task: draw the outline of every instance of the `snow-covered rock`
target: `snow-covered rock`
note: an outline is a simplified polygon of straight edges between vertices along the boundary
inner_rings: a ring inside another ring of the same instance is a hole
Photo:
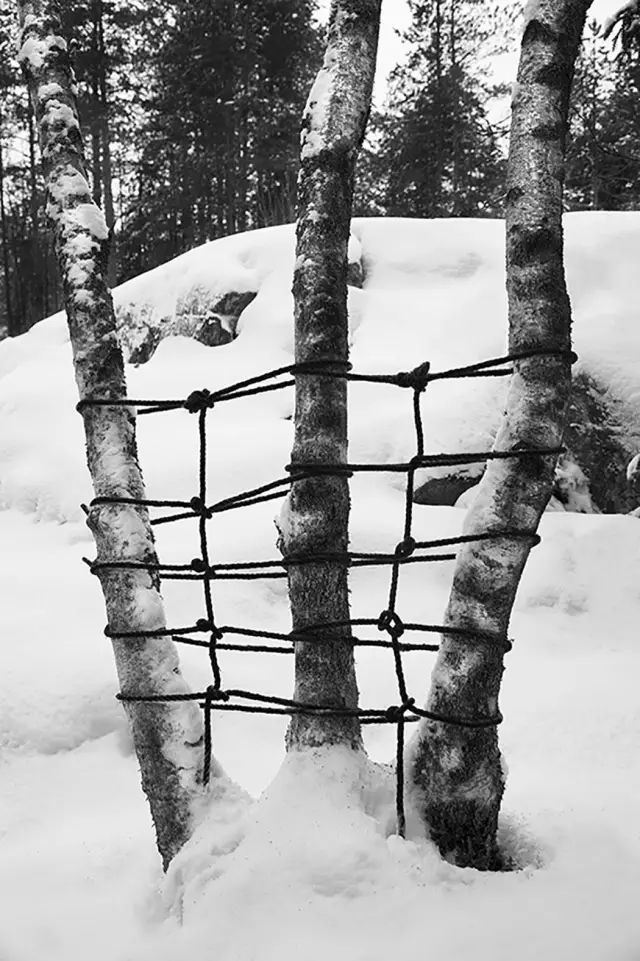
[[[254,235],[246,234],[208,244],[119,287],[115,292],[115,308],[119,336],[127,362],[137,365],[146,363],[152,356],[161,340],[174,336],[190,337],[207,346],[222,346],[235,338],[240,317],[245,309],[257,297],[261,275],[246,269],[242,258],[249,256],[241,252],[239,256],[240,263],[224,262],[223,245],[235,242],[238,247],[237,237],[246,238]],[[352,237],[348,248],[348,285],[362,289],[364,278],[361,247],[356,237]],[[291,228],[284,228],[288,236]]]
[[[222,385],[293,361],[293,305],[291,291],[295,240],[293,227],[283,225],[213,241],[117,288],[114,296],[126,352],[135,364],[154,357],[128,373],[131,393],[163,397],[178,390],[186,395],[196,386]],[[352,280],[365,284],[348,288],[353,369],[370,372],[407,370],[428,359],[435,371],[506,354],[506,309],[503,224],[497,221],[373,219],[354,220],[349,253]],[[574,312],[574,340],[580,359],[576,369],[574,400],[566,442],[573,459],[585,475],[595,510],[626,512],[638,505],[627,489],[626,465],[640,447],[640,334],[635,311],[635,252],[640,242],[640,213],[568,214],[565,225],[567,271]],[[63,519],[87,493],[79,418],[74,414],[75,396],[68,339],[61,314],[0,346],[0,501]],[[506,379],[439,381],[426,390],[423,401],[427,453],[489,450],[505,403]],[[401,461],[416,452],[409,394],[392,386],[355,384],[350,386],[350,456],[353,461]],[[448,467],[418,471],[416,500],[423,503],[452,504],[481,477],[481,463],[452,472]],[[281,447],[272,447],[265,461],[278,476],[287,462],[290,442],[285,430]],[[291,394],[276,394],[262,406],[285,419],[292,414]],[[190,349],[177,333],[218,345],[212,352],[194,343]],[[54,416],[58,427],[54,436],[47,425]],[[154,458],[146,470],[152,478],[156,472]],[[403,483],[398,475],[387,479],[391,486]],[[25,462],[39,464],[25,476]],[[180,467],[172,465],[177,488]]]

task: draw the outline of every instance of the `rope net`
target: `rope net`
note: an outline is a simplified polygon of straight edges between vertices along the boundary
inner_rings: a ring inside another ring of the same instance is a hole
[[[412,651],[438,652],[440,645],[423,640],[406,641],[406,635],[444,634],[494,646],[506,654],[513,644],[504,636],[459,626],[404,622],[396,607],[401,568],[407,564],[455,560],[456,553],[437,551],[484,540],[521,539],[533,546],[540,541],[538,533],[514,528],[419,542],[412,535],[416,471],[426,466],[453,466],[510,458],[539,458],[561,454],[565,448],[551,447],[425,455],[421,397],[430,382],[447,379],[512,375],[514,362],[547,356],[575,361],[576,355],[568,350],[540,349],[507,355],[464,367],[432,373],[429,363],[395,374],[354,374],[348,362],[325,360],[282,367],[214,391],[195,390],[186,399],[170,400],[84,397],[77,406],[79,411],[96,406],[136,408],[141,415],[184,409],[198,418],[199,493],[189,500],[140,499],[129,497],[95,497],[90,506],[111,504],[130,505],[161,510],[150,522],[153,526],[194,518],[198,525],[200,556],[185,564],[154,563],[114,560],[97,562],[83,558],[95,575],[107,571],[147,570],[165,580],[191,580],[202,582],[204,615],[190,625],[149,631],[113,632],[107,625],[105,635],[119,639],[169,637],[179,643],[207,649],[213,681],[204,691],[182,694],[152,695],[117,695],[118,699],[129,702],[197,701],[204,713],[203,781],[209,783],[212,757],[211,713],[228,711],[292,716],[298,714],[358,718],[361,724],[392,724],[396,726],[396,810],[398,835],[405,836],[404,763],[405,724],[425,719],[470,728],[484,728],[501,724],[502,714],[475,717],[447,716],[418,707],[408,691],[402,653]],[[342,378],[352,382],[384,383],[411,390],[416,452],[407,462],[384,464],[333,463],[327,464],[298,463],[286,465],[287,476],[209,504],[207,493],[207,419],[211,410],[220,403],[294,386],[296,376],[307,375]],[[357,552],[297,554],[270,560],[211,564],[207,522],[216,514],[283,497],[298,480],[327,475],[345,476],[375,471],[406,474],[404,520],[401,537],[392,553]],[[381,636],[375,639],[354,636],[346,642],[356,647],[391,648],[397,684],[398,702],[385,708],[342,708],[225,687],[219,657],[222,650],[284,655],[295,653],[295,641],[325,642],[333,629],[344,628],[375,628]],[[390,574],[386,605],[377,617],[318,623],[287,634],[217,623],[211,581],[286,578],[291,566],[323,562],[355,567],[389,566]]]

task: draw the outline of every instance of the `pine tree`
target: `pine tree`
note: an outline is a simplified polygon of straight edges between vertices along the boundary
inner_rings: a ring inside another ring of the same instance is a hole
[[[506,23],[500,24],[501,7],[472,0],[411,0],[412,23],[404,38],[408,49],[407,58],[391,74],[386,108],[375,118],[373,134],[361,166],[363,184],[359,193],[359,211],[371,204],[366,192],[371,189],[374,204],[388,214],[398,216],[472,216],[492,214],[499,208],[504,168],[497,137],[487,119],[486,106],[491,90],[483,83],[476,63],[472,70],[472,59],[479,51],[496,53],[495,37],[504,35]],[[370,187],[377,179],[382,181],[382,188]]]
[[[640,204],[640,46],[633,41],[633,34],[628,32],[622,35],[628,38],[623,46],[614,49],[597,22],[591,20],[584,40],[577,68],[572,104],[567,173],[567,205],[569,209],[597,209],[614,210],[637,209]]]
[[[152,79],[148,118],[140,132],[140,163],[136,178],[135,200],[127,216],[127,261],[132,269],[143,270],[208,239],[245,229],[293,220],[300,118],[313,71],[320,59],[320,36],[313,20],[314,1],[304,0],[293,5],[287,0],[175,0],[166,8],[156,52],[149,61]]]
[[[61,294],[55,271],[55,265],[50,234],[46,227],[41,205],[42,191],[39,163],[36,152],[36,135],[33,114],[22,84],[15,54],[15,9],[7,0],[0,0],[0,268],[2,275],[0,302],[0,330],[12,335],[20,334],[40,319],[58,308]]]

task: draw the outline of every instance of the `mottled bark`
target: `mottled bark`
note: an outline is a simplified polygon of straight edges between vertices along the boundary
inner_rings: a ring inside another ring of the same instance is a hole
[[[381,0],[333,0],[325,60],[311,91],[303,120],[296,261],[294,278],[296,363],[331,359],[343,364],[348,359],[347,260],[355,165],[369,113],[375,68]],[[282,529],[284,554],[291,555],[348,550],[349,491],[346,476],[324,476],[294,483]],[[296,377],[295,437],[291,463],[339,464],[347,461],[347,386],[345,380],[306,375]],[[350,627],[322,631],[323,639],[296,643],[295,698],[310,702],[354,709],[358,702]],[[289,568],[289,589],[294,630],[323,622],[349,620],[349,608],[346,566],[335,562],[321,562]],[[344,743],[359,748],[361,741],[358,719],[298,716],[293,718],[286,743],[295,748]]]
[[[123,398],[126,394],[123,359],[117,340],[112,299],[106,283],[108,240],[106,224],[98,207],[93,203],[87,178],[72,77],[64,39],[60,35],[55,4],[41,0],[17,2],[22,32],[20,58],[26,76],[38,126],[47,193],[47,209],[53,228],[73,352],[76,380],[81,397]],[[201,786],[202,726],[198,708],[191,702],[165,704],[125,703],[145,790],[149,801],[159,848],[165,867],[191,834]],[[102,572],[100,578],[113,639],[113,648],[122,692],[129,695],[186,693],[187,689],[181,676],[175,646],[166,638],[119,640],[117,632],[162,630],[166,625],[157,576],[142,572]],[[83,410],[88,464],[97,496],[144,498],[144,485],[137,458],[134,413],[126,407],[87,407]],[[156,562],[155,545],[146,509],[120,505],[93,506],[88,521],[94,535],[99,561],[126,560]]]
[[[3,148],[0,142],[0,229],[2,244],[3,266],[3,276],[5,295],[5,302],[7,325],[7,332],[10,336],[15,333],[12,307],[11,288],[10,266],[9,261],[9,238],[5,204],[5,185]]]
[[[568,102],[575,60],[590,0],[539,0],[530,10],[523,37],[517,84],[514,95],[509,159],[506,222],[509,347],[513,353],[537,349],[569,351],[571,315],[563,268],[562,197]],[[442,854],[454,863],[488,869],[501,866],[495,836],[504,783],[496,727],[472,728],[428,721],[423,723],[411,748],[412,778],[425,821]],[[528,540],[507,537],[461,547],[444,624],[506,638],[515,592],[532,543]],[[571,378],[569,357],[560,355],[517,361],[495,450],[553,448],[561,443],[569,401]],[[535,532],[551,492],[556,456],[534,455],[490,462],[466,521],[466,533],[513,529]],[[427,708],[452,718],[488,718],[496,716],[504,656],[501,646],[462,636],[443,636],[431,683]]]

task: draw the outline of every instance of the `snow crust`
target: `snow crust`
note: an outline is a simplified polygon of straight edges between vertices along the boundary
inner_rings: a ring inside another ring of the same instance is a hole
[[[393,727],[371,726],[364,734],[369,758],[340,750],[283,758],[283,718],[225,714],[214,718],[215,752],[229,778],[215,783],[202,824],[163,880],[123,713],[114,698],[117,684],[99,588],[79,559],[94,550],[78,504],[91,498],[68,337],[61,315],[0,346],[0,629],[5,653],[0,680],[0,749],[5,767],[0,797],[0,955],[14,961],[80,961],[89,946],[96,961],[168,961],[204,952],[223,961],[277,961],[296,954],[308,961],[378,961],[427,952],[444,961],[538,961],[634,961],[640,943],[639,890],[640,701],[637,694],[640,542],[638,518],[557,512],[544,515],[541,545],[532,552],[518,596],[501,702],[501,747],[509,772],[500,836],[521,870],[500,876],[455,869],[435,855],[410,804],[408,841],[394,836]],[[352,361],[358,370],[396,371],[430,359],[435,370],[504,354],[503,227],[495,221],[358,221],[352,229],[366,272],[365,289],[350,291]],[[233,237],[207,245],[121,287],[115,297],[166,312],[191,283],[260,291],[241,316],[238,339],[215,349],[179,337],[162,341],[150,363],[128,371],[130,396],[182,397],[198,386],[213,388],[292,361],[293,229],[285,226]],[[580,363],[620,398],[628,433],[640,432],[640,333],[636,319],[635,264],[640,236],[640,214],[586,214],[567,216],[568,270]],[[210,414],[210,500],[283,476],[292,440],[290,391],[218,405]],[[491,440],[503,406],[504,383],[474,380],[431,384],[423,400],[428,450],[483,449]],[[187,499],[197,492],[197,418],[181,411],[139,419],[139,443],[149,496]],[[395,460],[413,453],[410,394],[389,386],[351,386],[352,460]],[[352,548],[388,552],[400,539],[404,504],[398,476],[385,474],[352,478]],[[218,621],[283,632],[290,626],[284,581],[214,582]],[[214,561],[275,558],[277,502],[217,515],[210,536]],[[398,607],[405,620],[441,621],[453,568],[451,562],[403,568]],[[226,653],[221,664],[228,685],[288,696],[293,688],[290,657]],[[385,706],[397,702],[391,654],[362,648],[357,657],[362,706]],[[385,603],[389,572],[377,567],[351,572],[352,616],[377,616]],[[415,506],[415,538],[456,537],[465,521],[462,509]],[[163,591],[170,625],[186,624],[203,615],[200,585],[167,581]],[[188,523],[157,528],[160,557],[185,562],[198,554],[197,531]],[[427,695],[431,656],[406,654],[408,685],[419,701]],[[210,682],[206,653],[185,646],[179,652],[192,687]]]
[[[332,67],[335,61],[335,56],[328,52],[325,56],[323,67],[319,70],[311,89],[307,103],[304,116],[305,123],[301,137],[301,159],[305,160],[314,156],[321,152],[326,145],[325,141],[327,116],[332,92]]]
[[[638,5],[637,0],[627,0],[627,2],[620,4],[613,8],[611,14],[603,21],[603,35],[607,37],[617,22],[622,18],[626,11],[637,9]]]
[[[57,49],[66,50],[66,42],[63,37],[55,35],[48,35],[45,39],[41,40],[34,37],[28,37],[24,42],[21,47],[18,55],[18,59],[21,64],[28,64],[31,69],[35,71],[39,70],[43,65],[50,50]],[[28,16],[25,20],[23,31],[37,23],[37,18]]]

